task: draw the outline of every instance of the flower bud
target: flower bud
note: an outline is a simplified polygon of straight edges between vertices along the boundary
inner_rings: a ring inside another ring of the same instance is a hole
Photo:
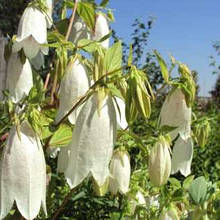
[[[0,163],[0,195],[1,193],[0,202],[0,219],[4,218],[10,210],[15,202],[19,211],[25,219],[34,219],[40,211],[41,203],[46,214],[46,167],[43,150],[40,141],[28,123],[29,122],[24,121],[21,125],[20,130],[18,135],[15,125],[10,131],[8,140],[3,150],[2,157]]]
[[[106,35],[109,34],[109,28],[107,20],[103,14],[99,13],[96,18],[95,29],[93,37],[93,40],[97,41],[101,39]],[[101,42],[101,45],[105,48],[107,49],[109,46],[109,38]]]
[[[181,89],[177,88],[169,94],[168,95],[162,107],[160,115],[160,126],[162,126],[166,125],[172,127],[178,127],[169,133],[173,141],[179,133],[183,139],[187,139],[190,135],[191,129],[190,127],[191,123],[191,108],[187,107],[186,101],[185,100],[185,96],[181,90]]]
[[[129,189],[130,177],[131,170],[130,165],[130,158],[128,153],[124,151],[116,150],[113,155],[110,165],[110,172],[109,189],[111,193],[115,195],[116,194],[119,192],[120,193],[125,194],[127,193]]]
[[[149,175],[151,183],[155,186],[159,186],[165,185],[170,175],[171,169],[171,159],[169,151],[169,144],[165,139],[164,137],[160,137],[160,139],[155,145],[151,151],[149,157],[149,165],[148,163],[149,169]]]
[[[22,64],[19,55],[16,53],[12,53],[8,63],[7,70],[6,89],[10,90],[9,91],[9,96],[12,100],[14,102],[19,102],[21,98],[22,98],[28,94],[33,85],[33,80],[31,67],[29,62],[27,58],[24,64]]]

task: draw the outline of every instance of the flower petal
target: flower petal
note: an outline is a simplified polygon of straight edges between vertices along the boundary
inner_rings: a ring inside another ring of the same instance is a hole
[[[74,104],[78,99],[80,97],[86,93],[89,88],[89,81],[88,76],[84,67],[82,64],[81,65],[77,59],[73,64],[72,60],[68,65],[64,76],[61,82],[59,93],[60,99],[60,104],[56,118],[56,121],[58,121],[66,115],[73,106]],[[70,123],[75,124],[77,115],[82,107],[81,106],[74,110],[68,117]]]
[[[98,115],[97,109],[98,99],[97,94],[93,94],[87,101],[84,105],[77,119],[75,128],[70,146],[70,157],[67,169],[65,175],[70,186],[72,188],[76,186],[90,173],[92,174],[97,184],[101,187],[104,183],[109,174],[108,166],[112,155],[113,146],[115,142],[116,134],[116,115],[114,107],[112,101],[110,97],[106,98],[103,101],[101,108],[100,115]]]
[[[45,163],[42,148],[37,140],[37,138],[27,122],[22,122],[20,130],[20,139],[14,126],[10,132],[8,141],[5,148],[1,163],[1,195],[4,189],[9,192],[8,196],[13,198],[16,202],[18,209],[22,215],[27,219],[32,219],[36,217],[40,209],[42,199],[44,201],[45,201],[43,197],[45,197],[46,175]],[[4,205],[5,201],[1,201]]]
[[[191,108],[188,108],[186,104],[185,97],[181,90],[182,89],[175,89],[172,93],[168,95],[162,107],[160,115],[160,126],[167,125],[173,127],[178,127],[169,133],[172,139],[174,139],[178,134],[179,132],[182,137],[182,138],[187,139],[190,135],[191,114]]]
[[[187,176],[191,173],[191,163],[193,155],[193,145],[192,140],[193,139],[189,138],[186,140],[185,140],[180,137],[179,137],[176,142],[173,149],[172,164],[172,174],[176,173],[176,172],[180,171],[182,175]]]
[[[28,94],[33,85],[33,80],[31,67],[29,62],[27,58],[24,65],[21,62],[19,57],[17,53],[14,54],[11,54],[8,64],[7,72],[6,87],[9,91],[11,100],[15,102],[19,102],[21,98]]]

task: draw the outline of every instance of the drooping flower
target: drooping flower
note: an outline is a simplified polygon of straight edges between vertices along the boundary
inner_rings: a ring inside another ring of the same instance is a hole
[[[3,151],[2,156],[0,163],[0,218],[4,218],[8,213],[12,207],[14,202],[15,201],[19,211],[25,219],[34,219],[40,211],[41,204],[43,208],[46,215],[46,167],[43,150],[39,140],[30,126],[25,120],[21,125],[19,135],[16,130],[15,126],[10,130],[9,137],[5,147]]]
[[[182,175],[187,176],[191,173],[191,165],[193,154],[193,145],[191,137],[185,140],[180,137],[179,137],[175,143],[173,148],[172,163],[172,174],[176,173],[176,172],[180,171]]]
[[[151,183],[155,186],[160,186],[164,185],[167,181],[170,175],[171,169],[171,159],[169,151],[169,143],[164,139],[166,138],[162,137],[160,139],[155,145],[151,151],[149,157],[149,162],[148,166],[149,170],[149,175]]]
[[[125,109],[125,103],[121,98],[115,97],[114,105],[114,106],[116,110],[117,124],[119,129],[126,129],[128,125],[127,120],[126,122]],[[116,100],[117,103],[115,103]]]
[[[190,129],[191,121],[191,108],[187,107],[184,94],[183,94],[182,90],[177,88],[169,94],[168,95],[162,107],[160,115],[160,124],[161,126],[166,125],[172,127],[178,127],[169,133],[172,139],[175,139],[178,134],[184,139],[186,139],[190,136],[191,128]]]
[[[65,176],[70,187],[73,188],[83,181],[83,179],[87,177],[90,173],[92,175],[98,186],[102,186],[105,183],[106,179],[109,175],[109,168],[108,168],[112,153],[116,137],[116,114],[111,97],[107,96],[104,99],[100,107],[100,113],[97,109],[98,103],[98,94],[94,93],[86,102],[82,108],[77,118],[75,128],[70,146],[70,155],[69,162],[67,168],[65,172]]]
[[[131,170],[130,163],[130,158],[127,152],[117,150],[113,155],[110,165],[110,171],[109,188],[110,192],[114,195],[118,193],[126,194],[127,193],[129,189],[130,177]]]
[[[4,52],[5,46],[7,42],[6,37],[5,39],[2,35],[1,37],[1,32],[0,34],[0,99],[1,101],[3,97],[2,90],[6,89],[5,88],[6,82],[6,62],[4,58]]]
[[[29,62],[27,58],[24,63],[23,65],[18,54],[16,53],[12,53],[8,63],[7,70],[6,89],[10,90],[9,91],[9,96],[12,100],[12,101],[16,103],[16,102],[20,101],[20,99],[28,94],[33,85],[33,80],[31,67]]]
[[[59,93],[60,100],[60,104],[56,118],[56,121],[58,121],[65,115],[69,112],[77,100],[86,93],[89,88],[89,81],[88,76],[84,67],[78,60],[71,60],[68,65],[64,76],[61,82]],[[68,121],[69,119],[70,123],[75,124],[77,116],[81,108],[81,106],[76,109],[68,116]]]
[[[47,27],[45,15],[39,10],[37,8],[31,7],[27,7],[24,12],[20,20],[16,39],[13,45],[13,52],[17,52],[23,48],[24,52],[27,57],[31,59],[37,55],[39,51],[42,51],[43,55],[48,53],[48,48],[41,45],[47,43]]]
[[[90,33],[84,21],[78,16],[77,16],[73,24],[72,28],[69,38],[70,42],[71,41],[75,44],[77,44],[79,40],[84,39],[90,39]]]
[[[107,20],[103,14],[99,13],[96,18],[95,29],[92,39],[96,41],[100,40],[102,38],[108,34],[109,34],[110,30],[109,32],[109,26]],[[109,46],[109,38],[101,42],[101,44],[104,48],[108,48]]]

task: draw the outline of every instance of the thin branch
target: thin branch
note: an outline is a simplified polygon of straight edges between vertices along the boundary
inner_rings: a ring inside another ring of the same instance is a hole
[[[50,104],[51,106],[54,102],[54,95],[56,91],[58,77],[59,65],[60,65],[59,60],[58,58],[56,65],[56,71],[54,77],[53,84],[51,92],[51,97]]]
[[[72,195],[72,193],[79,187],[76,187],[72,189],[71,190],[64,199],[60,207],[56,210],[51,219],[52,220],[56,220],[65,207],[65,206]]]
[[[46,90],[47,89],[50,77],[50,73],[48,71],[44,85],[44,90]]]
[[[66,42],[67,41],[71,32],[73,23],[76,13],[78,0],[75,0],[74,9],[73,7],[72,14],[70,20],[70,21],[67,32],[65,38]]]

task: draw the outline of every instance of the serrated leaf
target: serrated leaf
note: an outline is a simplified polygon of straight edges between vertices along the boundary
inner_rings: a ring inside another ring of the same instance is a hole
[[[165,81],[168,82],[169,80],[169,73],[166,63],[160,54],[155,50],[154,52],[157,58],[161,69],[162,75]]]
[[[204,202],[207,192],[207,183],[204,177],[202,176],[200,177],[199,177],[194,180],[193,181],[189,188],[189,193],[193,200],[196,204],[202,204]]]
[[[93,5],[93,4],[86,2],[79,2],[77,8],[77,12],[79,15],[83,20],[86,24],[88,28],[92,31],[94,30],[95,24],[95,9]]]
[[[117,42],[110,48],[107,51],[104,58],[104,68],[106,72],[107,73],[108,73],[120,68],[121,67],[122,53],[122,46],[120,41],[118,42]]]
[[[58,129],[53,135],[49,142],[49,146],[52,147],[58,147],[67,146],[70,142],[72,138],[72,128],[66,124],[62,124]]]

